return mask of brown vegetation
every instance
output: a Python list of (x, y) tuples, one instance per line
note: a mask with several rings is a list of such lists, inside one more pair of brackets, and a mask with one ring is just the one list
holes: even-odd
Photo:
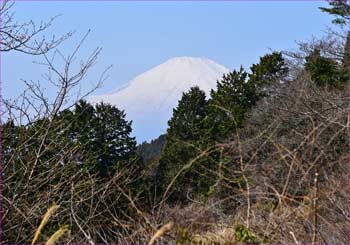
[[(58, 95), (52, 100), (47, 99), (41, 84), (25, 81), (28, 89), (16, 100), (4, 102), (4, 116), (20, 125), (30, 126), (35, 123), (35, 127), (28, 131), (20, 127), (13, 131), (3, 129), (2, 140), (8, 142), (15, 138), (15, 145), (2, 145), (2, 243), (52, 242), (51, 238), (66, 243), (243, 243), (281, 243), (290, 244), (315, 243), (319, 244), (346, 243), (350, 242), (350, 209), (349, 205), (350, 191), (350, 160), (349, 89), (334, 89), (315, 85), (301, 63), (312, 48), (307, 45), (317, 45), (330, 56), (339, 55), (339, 47), (343, 47), (344, 40), (328, 40), (301, 46), (302, 52), (289, 53), (291, 74), (289, 80), (275, 85), (271, 96), (262, 100), (249, 112), (243, 128), (235, 132), (224, 142), (211, 146), (196, 157), (198, 159), (214, 149), (219, 151), (223, 160), (217, 163), (217, 168), (206, 169), (205, 164), (196, 170), (201, 178), (215, 182), (207, 196), (192, 196), (188, 193), (186, 205), (170, 204), (165, 200), (173, 185), (168, 185), (164, 193), (155, 193), (164, 199), (159, 202), (153, 200), (153, 190), (148, 189), (152, 170), (142, 170), (131, 164), (121, 167), (109, 178), (103, 178), (84, 169), (78, 164), (81, 153), (78, 148), (61, 140), (59, 133), (62, 128), (61, 120), (55, 120), (62, 109), (72, 107), (79, 100), (91, 92), (81, 95), (75, 89), (83, 80), (95, 62), (101, 50), (95, 49), (78, 70), (71, 72), (76, 55), (85, 38), (71, 55), (65, 56), (58, 50), (53, 50), (66, 36), (45, 44), (29, 46), (30, 40), (51, 24), (27, 32), (27, 38), (19, 40), (16, 36), (1, 46), (3, 51), (18, 51), (43, 56), (44, 64), (48, 69), (47, 82), (55, 83)], [(60, 206), (55, 213), (50, 213), (40, 226), (45, 213), (55, 203)], [(55, 53), (65, 65), (61, 71), (55, 64)], [(192, 161), (181, 169), (180, 175), (192, 166)], [(22, 29), (33, 25), (29, 24), (12, 26), (7, 26)], [(7, 13), (9, 8), (4, 4), (0, 14)], [(62, 237), (60, 228), (71, 231)], [(7, 23), (11, 23), (11, 15), (7, 14)], [(106, 77), (103, 71), (101, 81)], [(51, 57), (49, 51), (55, 52)]]

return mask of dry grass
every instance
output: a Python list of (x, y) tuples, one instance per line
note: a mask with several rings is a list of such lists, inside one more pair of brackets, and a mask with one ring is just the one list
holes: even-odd
[(174, 224), (172, 223), (174, 222), (170, 222), (164, 225), (158, 230), (156, 232), (153, 236), (149, 241), (148, 244), (153, 244), (156, 240), (164, 235), (167, 231), (171, 230)]
[(59, 207), (59, 205), (52, 205), (47, 211), (43, 217), (41, 222), (35, 233), (34, 237), (31, 244), (33, 245), (38, 239), (44, 227), (48, 222), (51, 216), (56, 212)]

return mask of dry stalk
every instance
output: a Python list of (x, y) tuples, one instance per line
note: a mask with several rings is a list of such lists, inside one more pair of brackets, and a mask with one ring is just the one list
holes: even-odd
[(68, 225), (66, 225), (62, 227), (58, 230), (49, 238), (45, 244), (47, 245), (51, 245), (55, 244), (57, 240), (61, 237), (67, 232), (69, 232), (69, 230)]
[(316, 172), (314, 180), (314, 190), (313, 207), (313, 231), (312, 244), (316, 244), (317, 240), (318, 226), (318, 221), (317, 217), (318, 213), (317, 214), (318, 196), (318, 173)]
[(164, 225), (158, 230), (156, 232), (153, 236), (149, 241), (148, 244), (153, 244), (155, 241), (157, 239), (162, 236), (163, 236), (163, 234), (172, 229), (173, 225), (173, 222), (170, 222)]
[(42, 230), (49, 220), (49, 219), (53, 214), (59, 207), (59, 205), (54, 205), (50, 207), (45, 214), (38, 228), (35, 233), (34, 237), (31, 244), (33, 245), (36, 242), (40, 235)]

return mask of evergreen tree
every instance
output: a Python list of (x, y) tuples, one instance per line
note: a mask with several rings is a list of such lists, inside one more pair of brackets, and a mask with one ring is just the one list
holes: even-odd
[(348, 0), (331, 0), (333, 1), (329, 1), (330, 7), (331, 8), (327, 8), (321, 7), (320, 8), (322, 11), (335, 16), (335, 18), (333, 21), (334, 24), (343, 25), (348, 24), (350, 21), (350, 4)]
[(125, 118), (125, 113), (117, 108), (108, 104), (100, 103), (95, 106), (95, 114), (92, 123), (92, 127), (93, 138), (91, 143), (97, 156), (97, 164), (100, 172), (103, 176), (107, 176), (112, 169), (116, 169), (133, 157), (135, 157), (136, 151), (136, 142), (135, 138), (130, 136), (132, 130), (131, 126), (132, 122), (128, 122)]
[[(208, 104), (205, 93), (197, 87), (193, 87), (188, 92), (184, 93), (179, 101), (178, 105), (173, 111), (173, 115), (168, 124), (168, 128), (166, 136), (166, 143), (161, 155), (157, 172), (156, 180), (157, 182), (158, 195), (162, 195), (165, 189), (182, 168), (200, 153), (202, 145), (201, 139), (204, 131), (204, 120), (207, 114), (207, 108)], [(197, 173), (200, 163), (196, 162), (182, 174), (177, 179), (171, 191), (170, 200), (183, 202), (186, 198), (186, 193), (190, 190), (196, 193), (200, 192), (201, 189), (206, 188), (203, 184), (203, 179), (199, 178), (198, 173)]]
[(255, 84), (247, 80), (249, 74), (242, 68), (238, 71), (234, 71), (224, 75), (221, 81), (218, 80), (216, 90), (211, 90), (211, 98), (209, 103), (210, 107), (210, 111), (206, 123), (208, 128), (207, 135), (212, 141), (217, 142), (227, 139), (234, 133), (236, 129), (242, 127), (245, 113), (254, 105), (259, 98), (259, 94), (257, 92)]
[(83, 100), (80, 100), (75, 106), (75, 108), (73, 112), (73, 115), (68, 115), (67, 119), (68, 119), (71, 124), (70, 129), (70, 135), (69, 137), (74, 141), (78, 142), (83, 143), (85, 148), (89, 150), (93, 150), (88, 148), (87, 148), (90, 144), (89, 140), (90, 141), (94, 136), (94, 132), (93, 123), (95, 115), (95, 108), (90, 104)]
[(339, 65), (334, 59), (322, 56), (320, 49), (316, 49), (306, 58), (306, 62), (305, 66), (306, 70), (310, 73), (311, 79), (317, 86), (323, 87), (336, 88), (340, 88), (347, 82), (348, 78), (347, 71), (344, 67)]
[(345, 44), (343, 58), (343, 66), (344, 68), (347, 73), (348, 78), (350, 78), (350, 32), (348, 32)]
[[(248, 74), (242, 67), (239, 71), (234, 71), (224, 75), (222, 80), (218, 81), (216, 89), (211, 91), (211, 98), (208, 102), (205, 98), (205, 93), (197, 87), (192, 88), (189, 92), (184, 93), (177, 107), (173, 112), (173, 116), (168, 123), (169, 127), (167, 132), (165, 148), (162, 152), (157, 173), (157, 183), (159, 190), (163, 191), (177, 174), (185, 167), (187, 169), (178, 176), (175, 184), (172, 188), (172, 194), (169, 200), (176, 201), (184, 201), (189, 190), (191, 194), (195, 194), (206, 195), (212, 193), (214, 184), (218, 183), (217, 178), (213, 173), (217, 172), (218, 164), (223, 162), (219, 149), (215, 149), (215, 145), (219, 142), (228, 140), (237, 129), (244, 126), (244, 119), (246, 114), (256, 103), (261, 98), (266, 95), (265, 90), (275, 82), (285, 76), (288, 70), (281, 53), (274, 52), (274, 53), (260, 57), (260, 63), (251, 66), (252, 74)], [(212, 151), (194, 162), (190, 161), (198, 156), (203, 150), (211, 147)], [(185, 165), (191, 162), (191, 166)]]
[(224, 75), (221, 81), (218, 81), (216, 90), (211, 90), (210, 112), (207, 120), (209, 137), (215, 142), (224, 140), (228, 138), (234, 133), (237, 128), (243, 127), (244, 123), (244, 118), (247, 112), (256, 104), (258, 100), (266, 96), (268, 96), (272, 86), (278, 82), (286, 76), (288, 72), (288, 68), (280, 52), (274, 52), (260, 57), (260, 62), (251, 66), (251, 73), (249, 74), (241, 67), (239, 71), (234, 71)]
[(288, 72), (288, 68), (283, 57), (281, 52), (272, 52), (274, 53), (263, 55), (265, 56), (260, 57), (260, 60), (258, 64), (253, 64), (250, 69), (251, 69), (251, 74), (249, 74), (249, 82), (255, 85), (257, 89), (261, 91), (265, 90), (268, 86), (272, 85), (281, 79), (285, 77)]
[(206, 115), (207, 109), (207, 102), (205, 92), (201, 90), (197, 86), (191, 88), (187, 93), (183, 93), (182, 97), (179, 102), (177, 107), (173, 111), (173, 115), (171, 119), (168, 123), (169, 128), (167, 132), (167, 137), (171, 138), (175, 137), (183, 141), (191, 141), (200, 139), (201, 135), (201, 131), (203, 126), (202, 123), (203, 119)]
[(26, 131), (25, 127), (15, 125), (14, 121), (12, 120), (8, 120), (7, 122), (1, 125), (2, 136), (1, 140), (2, 150), (2, 160), (5, 166), (9, 160), (11, 156), (16, 155), (18, 159), (22, 153), (17, 150), (17, 147), (23, 143), (25, 143), (24, 142), (23, 138)]
[(95, 114), (95, 110), (93, 106), (85, 101), (80, 99), (75, 105), (73, 110), (68, 109), (61, 111), (54, 121), (55, 124), (54, 127), (55, 130), (51, 130), (52, 137), (57, 137), (56, 141), (63, 145), (68, 144), (76, 149), (74, 155), (70, 161), (71, 163), (74, 158), (74, 163), (82, 166), (85, 170), (90, 171), (96, 171), (96, 167), (97, 155), (95, 147), (92, 143), (94, 139), (94, 133), (93, 122)]
[(94, 106), (82, 100), (75, 105), (74, 111), (66, 110), (62, 111), (56, 119), (57, 123), (56, 132), (59, 131), (60, 138), (59, 142), (69, 142), (77, 148), (74, 158), (86, 169), (94, 172), (98, 171), (100, 175), (105, 177), (111, 174), (117, 169), (133, 159), (136, 155), (136, 142), (135, 138), (130, 136), (132, 130), (131, 126), (132, 122), (128, 122), (125, 118), (125, 113), (117, 108), (108, 104), (101, 103)]
[[(314, 72), (314, 78), (318, 74), (319, 79), (322, 75), (322, 79), (328, 82), (335, 82), (333, 78), (333, 80), (328, 76), (336, 75), (335, 79), (338, 80), (336, 84), (341, 86), (342, 85), (349, 80), (350, 76), (350, 31), (347, 34), (344, 51), (343, 62), (343, 66), (339, 69), (338, 65), (336, 61), (319, 56), (318, 66), (309, 68), (310, 73)], [(346, 0), (334, 0), (329, 2), (330, 8), (320, 7), (322, 11), (331, 15), (335, 16), (335, 18), (332, 22), (335, 24), (342, 26), (350, 24), (350, 1)]]

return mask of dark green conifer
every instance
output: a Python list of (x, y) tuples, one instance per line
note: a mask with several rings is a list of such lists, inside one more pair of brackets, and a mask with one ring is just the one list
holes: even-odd
[(333, 1), (329, 1), (330, 6), (329, 8), (321, 7), (320, 8), (322, 11), (335, 16), (335, 18), (333, 21), (334, 24), (343, 25), (348, 24), (350, 21), (350, 4), (348, 0), (331, 0)]
[(315, 49), (307, 58), (306, 56), (306, 62), (305, 66), (306, 70), (310, 73), (311, 79), (316, 85), (321, 87), (336, 88), (342, 88), (348, 79), (347, 70), (342, 66), (335, 60), (331, 58), (327, 57), (321, 55), (321, 51), (319, 49)]
[[(178, 105), (173, 111), (173, 115), (167, 124), (169, 125), (166, 137), (166, 143), (161, 155), (157, 172), (157, 177), (158, 194), (162, 195), (167, 187), (178, 172), (201, 152), (202, 144), (201, 140), (205, 129), (204, 126), (204, 120), (207, 114), (207, 106), (208, 104), (205, 93), (197, 87), (193, 87), (187, 92), (183, 93), (182, 97), (179, 101)], [(199, 178), (198, 171), (200, 163), (199, 161), (193, 163), (193, 165), (184, 171), (177, 179), (171, 191), (170, 200), (185, 202), (186, 200), (186, 193), (191, 190), (195, 193), (198, 193), (203, 188), (203, 178)]]

